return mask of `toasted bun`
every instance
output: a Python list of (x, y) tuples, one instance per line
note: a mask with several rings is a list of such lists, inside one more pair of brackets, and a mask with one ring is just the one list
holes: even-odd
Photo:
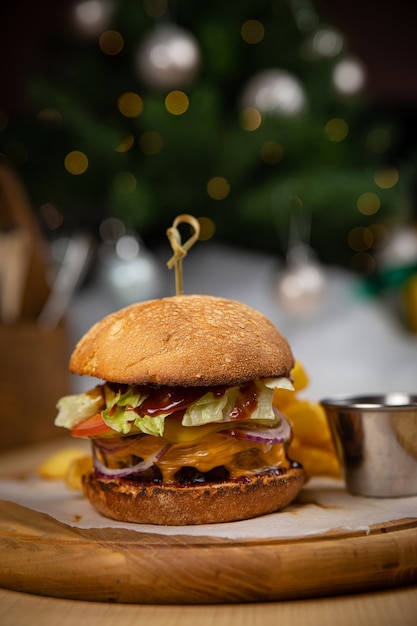
[(239, 384), (252, 379), (267, 377), (287, 376), (294, 365), (293, 356), (286, 340), (265, 316), (240, 302), (206, 295), (184, 295), (137, 303), (111, 314), (93, 326), (79, 342), (70, 358), (70, 371), (77, 374), (91, 376), (112, 382), (132, 384), (155, 384), (175, 386), (202, 386)]
[(192, 525), (212, 523), (221, 523), (252, 518), (280, 510), (287, 506), (295, 499), (304, 483), (305, 477), (302, 468), (293, 468), (280, 475), (264, 474), (249, 478), (229, 480), (217, 483), (190, 485), (141, 483), (127, 480), (112, 480), (96, 478), (92, 473), (83, 478), (83, 492), (98, 512), (107, 517), (126, 522), (165, 525)]

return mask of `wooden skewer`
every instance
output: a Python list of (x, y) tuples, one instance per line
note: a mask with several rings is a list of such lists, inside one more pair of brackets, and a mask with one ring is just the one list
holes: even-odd
[[(183, 283), (182, 262), (188, 251), (199, 238), (200, 232), (200, 222), (193, 216), (187, 214), (183, 214), (176, 217), (173, 223), (172, 227), (168, 228), (166, 232), (174, 253), (167, 263), (169, 269), (175, 268), (176, 295), (180, 295), (183, 294)], [(192, 227), (194, 231), (190, 238), (182, 245), (181, 236), (178, 227), (181, 223), (188, 223)]]

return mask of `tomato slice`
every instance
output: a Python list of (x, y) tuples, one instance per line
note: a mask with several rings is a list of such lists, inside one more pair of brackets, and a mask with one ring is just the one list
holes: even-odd
[(97, 436), (101, 436), (115, 431), (106, 425), (100, 413), (97, 413), (78, 423), (71, 428), (71, 435), (75, 437), (83, 438), (87, 438)]

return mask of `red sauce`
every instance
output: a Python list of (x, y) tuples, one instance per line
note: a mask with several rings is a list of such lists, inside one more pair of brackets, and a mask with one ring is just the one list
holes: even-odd
[(231, 421), (248, 419), (257, 407), (258, 401), (258, 390), (256, 384), (253, 382), (249, 382), (240, 388), (235, 405), (230, 414)]
[[(217, 387), (213, 388), (197, 387), (176, 387), (163, 386), (152, 389), (151, 393), (148, 397), (135, 411), (140, 415), (157, 416), (164, 413), (183, 411), (194, 402), (209, 392), (212, 392), (215, 397), (221, 397), (225, 392), (228, 387)], [(146, 391), (149, 392), (149, 387)]]

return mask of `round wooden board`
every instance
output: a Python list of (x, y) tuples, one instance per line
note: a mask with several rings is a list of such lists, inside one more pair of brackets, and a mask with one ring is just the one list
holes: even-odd
[(286, 540), (241, 540), (188, 536), (166, 536), (111, 528), (82, 530), (61, 523), (49, 516), (6, 501), (0, 501), (0, 586), (13, 590), (61, 598), (126, 603), (177, 604), (199, 604), (260, 602), (331, 595), (377, 589), (417, 582), (417, 519), (405, 519), (372, 526), (369, 533), (334, 531), (325, 534)]

